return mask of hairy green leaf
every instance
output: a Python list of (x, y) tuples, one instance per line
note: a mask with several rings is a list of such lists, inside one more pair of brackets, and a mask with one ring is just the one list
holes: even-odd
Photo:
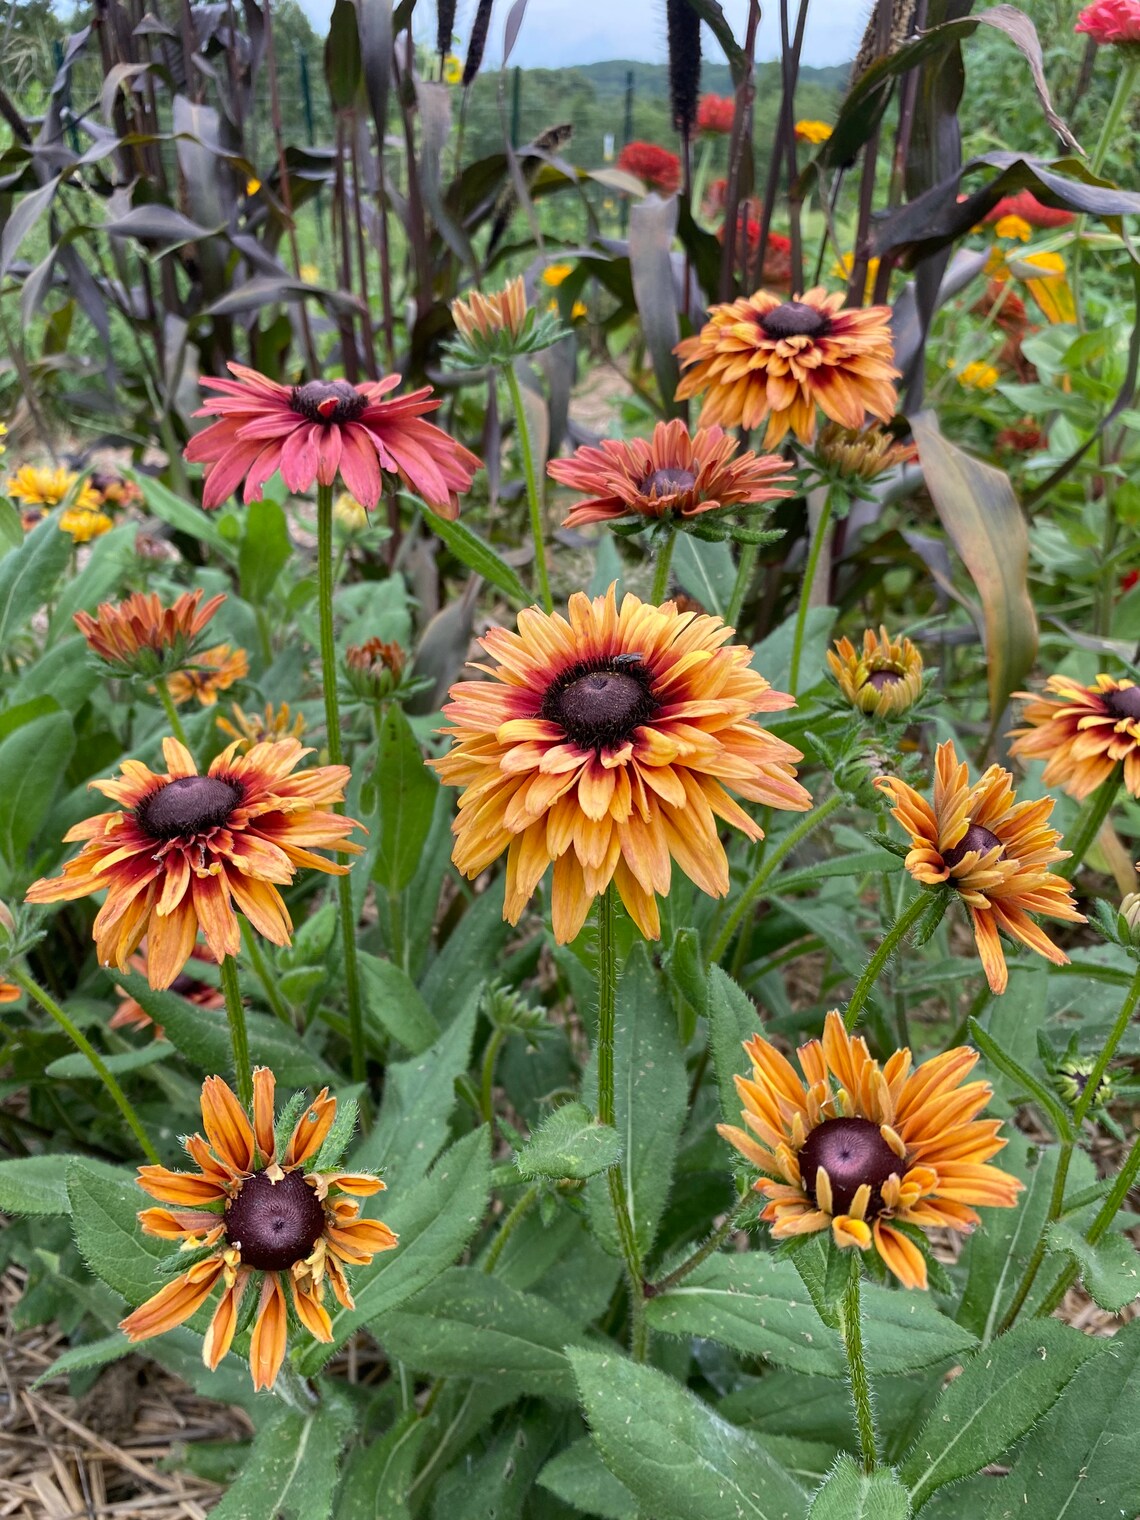
[(326, 1520), (331, 1514), (338, 1473), (338, 1458), (353, 1425), (350, 1403), (330, 1385), (325, 1388), (321, 1402), (305, 1412), (285, 1406), (271, 1414), (258, 1431), (238, 1478), (211, 1513), (213, 1520), (276, 1520), (283, 1515), (292, 1520)]
[(388, 703), (380, 729), (378, 754), (374, 779), (379, 800), (378, 848), (372, 877), (390, 892), (397, 892), (406, 887), (414, 875), (432, 822), (438, 784), (426, 766), (418, 743), (407, 718), (398, 704)]
[(638, 1506), (633, 1496), (621, 1481), (610, 1472), (603, 1462), (597, 1446), (590, 1439), (582, 1439), (565, 1448), (542, 1469), (538, 1476), (538, 1484), (575, 1509), (603, 1520), (638, 1520)]
[(1110, 1234), (1093, 1246), (1070, 1224), (1057, 1220), (1048, 1227), (1047, 1241), (1050, 1252), (1067, 1256), (1079, 1267), (1081, 1280), (1089, 1294), (1100, 1307), (1116, 1314), (1140, 1296), (1140, 1258), (1131, 1240), (1125, 1235)]
[(366, 1014), (413, 1055), (420, 1055), (440, 1037), (440, 1028), (411, 979), (403, 969), (392, 962), (362, 951), (358, 958)]
[(909, 1494), (890, 1468), (881, 1468), (871, 1474), (865, 1473), (850, 1455), (842, 1455), (821, 1488), (814, 1496), (808, 1514), (808, 1520), (909, 1520), (910, 1513)]
[(519, 1172), (526, 1177), (572, 1178), (582, 1180), (608, 1169), (621, 1158), (621, 1141), (613, 1127), (601, 1125), (584, 1105), (570, 1102), (555, 1110), (533, 1134), (530, 1140), (517, 1155), (516, 1162)]

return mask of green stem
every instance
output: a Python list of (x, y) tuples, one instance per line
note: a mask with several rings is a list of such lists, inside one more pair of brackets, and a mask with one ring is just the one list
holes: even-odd
[(1071, 831), (1071, 838), (1067, 837), (1063, 842), (1070, 851), (1070, 858), (1060, 863), (1056, 874), (1071, 882), (1089, 849), (1096, 839), (1115, 799), (1123, 778), (1123, 764), (1118, 764), (1083, 807)]
[(244, 1008), (238, 979), (237, 964), (233, 957), (226, 955), (221, 964), (221, 980), (230, 1032), (238, 1100), (248, 1111), (252, 1106), (253, 1093), (251, 1065)]
[(292, 1027), (292, 1019), (276, 985), (256, 932), (246, 919), (241, 919), (242, 942), (255, 974), (260, 982), (270, 1007), (276, 1016), (285, 1024)]
[(837, 810), (843, 803), (843, 793), (835, 792), (785, 835), (776, 849), (766, 858), (740, 899), (716, 940), (709, 954), (709, 965), (719, 963), (741, 922), (762, 890), (763, 886), (786, 857), (812, 832)]
[(717, 1229), (713, 1231), (699, 1247), (677, 1267), (649, 1287), (647, 1293), (651, 1298), (674, 1287), (719, 1249), (721, 1245), (736, 1229), (741, 1219), (754, 1199), (751, 1190), (737, 1202), (735, 1207)]
[(678, 529), (670, 524), (658, 550), (653, 584), (650, 599), (653, 605), (660, 605), (664, 599), (668, 590), (670, 572)]
[(811, 541), (802, 584), (795, 625), (789, 675), (789, 690), (793, 696), (797, 696), (803, 641), (813, 584), (823, 546), (826, 540), (832, 513), (832, 493), (830, 489), (825, 495), (823, 505)]
[(865, 1472), (872, 1473), (878, 1465), (871, 1385), (865, 1359), (862, 1337), (860, 1293), (861, 1269), (856, 1261), (852, 1266), (849, 1284), (844, 1293), (840, 1308), (841, 1331), (847, 1358), (849, 1379)]
[[(329, 757), (333, 764), (343, 764), (337, 683), (338, 675), (334, 632), (332, 556), (333, 542), (333, 486), (318, 485), (318, 595), (322, 676)], [(356, 942), (356, 920), (350, 875), (338, 876), (338, 900), (350, 1034), (352, 1079), (355, 1083), (366, 1080), (366, 1061)], [(333, 810), (343, 814), (345, 805), (338, 802)]]
[[(1096, 1245), (1108, 1231), (1140, 1175), (1140, 1136), (1135, 1141), (1100, 1210), (1086, 1231), (1085, 1238), (1092, 1245)], [(1079, 1275), (1080, 1267), (1074, 1263), (1067, 1267), (1044, 1299), (1035, 1314), (1039, 1317), (1049, 1316), (1059, 1306), (1069, 1288)]]
[[(1122, 53), (1126, 55), (1109, 109), (1104, 119), (1097, 143), (1088, 164), (1091, 174), (1099, 176), (1109, 148), (1117, 136), (1121, 117), (1126, 108), (1135, 84), (1139, 63), (1136, 59), (1132, 48), (1110, 50), (1115, 60)], [(1075, 302), (1078, 296), (1080, 267), (1083, 246), (1083, 234), (1086, 218), (1081, 215), (1073, 228), (1074, 238), (1070, 277)]]
[[(598, 897), (598, 1026), (597, 1030), (598, 1122), (614, 1127), (615, 1123), (614, 1037), (616, 1016), (615, 890), (611, 885)], [(641, 1262), (629, 1209), (623, 1167), (619, 1161), (607, 1173), (610, 1198), (628, 1281), (632, 1323), (631, 1352), (635, 1361), (644, 1361), (648, 1348), (648, 1332), (644, 1312), (645, 1298)]]
[(494, 1029), (488, 1041), (483, 1060), (481, 1078), (481, 1110), (483, 1121), (489, 1125), (493, 1123), (494, 1116), (493, 1105), (493, 1090), (495, 1065), (498, 1054), (506, 1037), (506, 1031), (500, 1027)]
[(185, 730), (170, 693), (165, 676), (160, 675), (155, 678), (155, 688), (161, 700), (172, 734), (185, 749), (189, 750), (189, 744)]
[(1017, 1292), (1001, 1324), (999, 1335), (1013, 1325), (1026, 1302), (1042, 1265), (1047, 1251), (1047, 1233), (1050, 1225), (1061, 1217), (1064, 1206), (1064, 1196), (1071, 1159), (1084, 1121), (1095, 1099), (1108, 1066), (1135, 1013), (1140, 997), (1140, 966), (1138, 966), (1114, 1025), (1096, 1061), (1072, 1113), (1072, 1138), (1062, 1141), (1046, 1220)]
[(737, 625), (759, 552), (759, 545), (752, 543), (743, 543), (740, 549), (740, 556), (733, 588), (724, 621), (729, 626), (735, 629)]
[(535, 553), (536, 576), (544, 610), (549, 614), (554, 610), (547, 570), (541, 503), (529, 427), (519, 384), (513, 365), (508, 364), (503, 367), (515, 415), (525, 479)]
[(536, 1183), (524, 1192), (504, 1218), (499, 1230), (487, 1253), (482, 1265), (483, 1272), (488, 1274), (492, 1272), (508, 1241), (538, 1199), (540, 1190)]
[(90, 1042), (58, 1004), (26, 973), (17, 965), (11, 964), (5, 973), (56, 1022), (80, 1052), (85, 1056), (100, 1079), (134, 1135), (148, 1161), (157, 1165), (159, 1157), (147, 1135), (136, 1112), (114, 1076)]
[(855, 988), (844, 1014), (845, 1027), (849, 1031), (853, 1029), (878, 977), (907, 934), (929, 908), (930, 900), (925, 891), (920, 891), (905, 910), (901, 912), (870, 959)]

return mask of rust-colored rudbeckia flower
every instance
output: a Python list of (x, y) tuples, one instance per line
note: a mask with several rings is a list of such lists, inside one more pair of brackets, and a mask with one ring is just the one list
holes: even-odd
[(827, 1014), (823, 1040), (813, 1039), (797, 1050), (800, 1072), (759, 1034), (743, 1045), (752, 1063), (752, 1078), (735, 1077), (746, 1128), (718, 1124), (718, 1132), (765, 1175), (753, 1185), (768, 1201), (761, 1215), (777, 1240), (828, 1229), (840, 1248), (874, 1249), (885, 1265), (908, 1288), (927, 1287), (926, 1263), (920, 1248), (895, 1223), (968, 1232), (980, 1222), (973, 1206), (1014, 1207), (1022, 1183), (987, 1162), (1007, 1143), (999, 1137), (1000, 1122), (977, 1119), (993, 1092), (984, 1080), (961, 1085), (979, 1058), (974, 1050), (961, 1046), (913, 1067), (910, 1049), (893, 1052), (883, 1067), (870, 1057), (864, 1038), (848, 1034), (837, 1011)]
[(397, 1245), (397, 1236), (381, 1222), (359, 1218), (358, 1198), (370, 1196), (386, 1185), (373, 1175), (313, 1169), (332, 1128), (338, 1102), (324, 1089), (300, 1117), (279, 1159), (274, 1134), (274, 1077), (265, 1067), (253, 1071), (253, 1123), (221, 1077), (207, 1077), (202, 1089), (201, 1106), (205, 1138), (197, 1133), (182, 1143), (199, 1170), (183, 1174), (155, 1164), (139, 1168), (139, 1186), (166, 1207), (148, 1208), (138, 1215), (145, 1234), (180, 1243), (180, 1251), (197, 1253), (191, 1265), (119, 1324), (131, 1342), (141, 1341), (180, 1326), (203, 1305), (220, 1282), (223, 1290), (204, 1338), (203, 1360), (213, 1371), (229, 1350), (237, 1326), (242, 1298), (256, 1274), (260, 1287), (250, 1344), (250, 1366), (255, 1389), (273, 1387), (287, 1348), (287, 1300), (304, 1328), (320, 1342), (332, 1340), (331, 1322), (323, 1301), (326, 1278), (341, 1306), (353, 1308), (345, 1270)]
[(829, 422), (822, 430), (815, 451), (816, 459), (832, 474), (848, 482), (872, 482), (887, 471), (917, 459), (917, 447), (912, 443), (900, 443), (889, 430), (875, 423), (855, 431)]
[[(141, 1030), (150, 1030), (154, 1039), (161, 1040), (164, 1034), (163, 1026), (157, 1024), (136, 999), (117, 986), (116, 991), (122, 999), (108, 1023), (109, 1028), (135, 1028)], [(182, 971), (170, 986), (172, 990), (187, 1001), (205, 1010), (224, 1009), (225, 1001), (222, 991)], [(131, 971), (150, 980), (145, 942), (140, 953), (131, 957), (128, 967)], [(200, 947), (194, 946), (187, 967), (193, 960), (206, 961), (211, 959)]]
[(728, 893), (728, 861), (718, 835), (718, 817), (757, 840), (763, 832), (727, 791), (779, 809), (807, 810), (812, 798), (794, 778), (800, 752), (749, 720), (752, 713), (783, 710), (795, 703), (749, 668), (750, 649), (726, 644), (734, 632), (715, 617), (679, 612), (671, 601), (658, 608), (627, 594), (618, 610), (613, 585), (604, 597), (572, 596), (567, 618), (526, 608), (518, 617), (518, 633), (493, 628), (481, 642), (498, 664), (481, 668), (492, 680), (454, 685), (444, 713), (452, 722), (453, 749), (434, 764), (445, 783), (461, 786), (453, 860), (472, 879), (507, 850), (506, 919), (515, 924), (551, 861), (554, 865), (552, 904), (555, 938), (563, 944), (578, 935), (593, 899), (612, 882), (644, 936), (659, 937), (657, 895), (669, 892), (672, 858), (701, 889), (716, 897)]
[(175, 705), (185, 704), (195, 698), (204, 707), (216, 705), (219, 694), (247, 676), (249, 672), (248, 656), (242, 648), (233, 649), (229, 644), (219, 644), (201, 652), (194, 661), (170, 676), (167, 687)]
[(287, 738), (300, 739), (305, 732), (306, 721), (302, 712), (293, 713), (287, 702), (276, 708), (268, 702), (261, 714), (247, 714), (235, 701), (231, 707), (234, 720), (221, 716), (216, 719), (216, 726), (231, 738), (238, 741), (238, 753), (247, 753), (255, 744), (277, 742)]
[(1074, 798), (1084, 800), (1106, 780), (1118, 764), (1122, 764), (1124, 784), (1131, 795), (1140, 799), (1140, 685), (1100, 673), (1090, 688), (1063, 675), (1054, 675), (1046, 681), (1046, 695), (1023, 692), (1014, 694), (1027, 703), (1021, 715), (1026, 726), (1012, 731), (1011, 753), (1024, 759), (1043, 759), (1047, 762), (1042, 777), (1044, 785), (1059, 785)]
[(202, 632), (226, 597), (221, 592), (202, 605), (202, 589), (180, 595), (170, 607), (164, 607), (157, 594), (134, 593), (118, 604), (100, 602), (95, 615), (82, 610), (74, 615), (75, 623), (93, 653), (108, 664), (116, 674), (154, 676), (180, 667), (197, 653)]
[(821, 286), (786, 301), (766, 291), (712, 308), (701, 331), (676, 346), (686, 371), (676, 392), (678, 400), (704, 395), (700, 424), (752, 429), (768, 418), (764, 446), (775, 447), (790, 430), (803, 442), (811, 442), (815, 436), (817, 407), (842, 427), (860, 428), (868, 412), (885, 421), (893, 416), (896, 404), (894, 381), (901, 373), (894, 367), (889, 307), (844, 308), (842, 293), (828, 295)]
[(1028, 915), (1036, 914), (1069, 922), (1086, 922), (1074, 906), (1070, 884), (1047, 868), (1069, 855), (1056, 847), (1061, 835), (1046, 824), (1055, 803), (1052, 798), (1016, 803), (1010, 772), (993, 764), (975, 784), (969, 785), (966, 763), (958, 761), (952, 740), (944, 742), (937, 750), (933, 806), (899, 778), (880, 777), (874, 784), (894, 798), (893, 816), (911, 837), (913, 847), (904, 862), (909, 873), (924, 886), (947, 885), (957, 891), (969, 910), (979, 955), (992, 992), (1003, 993), (1009, 980), (999, 930), (1056, 964), (1068, 964), (1068, 958)]
[(208, 509), (219, 506), (244, 481), (244, 501), (260, 500), (264, 483), (279, 469), (288, 490), (298, 494), (316, 482), (331, 486), (339, 473), (349, 491), (365, 508), (374, 508), (381, 492), (381, 471), (397, 476), (443, 517), (457, 518), (459, 494), (467, 490), (480, 461), (441, 429), (422, 419), (441, 405), (428, 386), (391, 400), (387, 397), (401, 383), (398, 374), (355, 386), (343, 380), (314, 380), (293, 387), (277, 384), (244, 365), (228, 364), (233, 379), (205, 378), (202, 385), (221, 393), (194, 414), (221, 419), (194, 436), (184, 450), (187, 460), (207, 464), (203, 504)]
[(523, 278), (519, 276), (508, 281), (502, 289), (486, 295), (473, 289), (466, 298), (458, 298), (451, 302), (451, 315), (461, 336), (468, 340), (491, 338), (500, 333), (516, 339), (522, 331), (528, 315), (528, 306)]
[(908, 637), (893, 641), (885, 627), (880, 626), (878, 637), (871, 628), (864, 631), (862, 653), (845, 637), (836, 641), (836, 651), (827, 651), (827, 658), (831, 671), (847, 701), (862, 712), (879, 717), (894, 717), (908, 710), (922, 693), (923, 663), (920, 653)]
[(550, 477), (588, 497), (574, 506), (563, 522), (567, 527), (637, 515), (653, 520), (676, 514), (684, 519), (724, 507), (755, 504), (792, 495), (793, 475), (787, 462), (777, 455), (738, 454), (737, 440), (719, 428), (704, 429), (691, 436), (683, 421), (657, 422), (651, 440), (605, 440), (597, 447), (580, 447), (572, 457), (552, 461), (547, 467)]
[(238, 952), (240, 937), (235, 905), (262, 936), (279, 945), (289, 945), (292, 922), (277, 887), (291, 882), (298, 866), (343, 875), (349, 868), (313, 853), (317, 849), (360, 854), (361, 847), (345, 838), (359, 824), (328, 810), (342, 799), (349, 774), (346, 766), (324, 766), (291, 773), (306, 750), (294, 739), (258, 745), (239, 757), (235, 741), (214, 759), (206, 776), (200, 776), (187, 749), (170, 737), (162, 742), (168, 773), (155, 773), (136, 759), (122, 762), (122, 779), (90, 782), (124, 810), (99, 814), (72, 827), (64, 842), (84, 841), (82, 849), (58, 878), (43, 878), (29, 887), (27, 902), (42, 903), (76, 899), (104, 889), (108, 894), (93, 924), (99, 962), (125, 971), (144, 935), (148, 942), (148, 974), (153, 988), (169, 987), (191, 955), (200, 927), (215, 962)]

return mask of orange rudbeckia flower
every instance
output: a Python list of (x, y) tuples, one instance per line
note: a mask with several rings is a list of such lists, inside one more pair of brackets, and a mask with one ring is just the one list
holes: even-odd
[(1056, 784), (1079, 801), (1085, 799), (1109, 778), (1117, 764), (1122, 764), (1125, 787), (1131, 795), (1140, 799), (1140, 685), (1101, 674), (1091, 688), (1060, 674), (1048, 677), (1045, 696), (1026, 692), (1014, 694), (1027, 703), (1022, 715), (1026, 726), (1012, 731), (1011, 754), (1024, 758), (1045, 760), (1044, 785)]

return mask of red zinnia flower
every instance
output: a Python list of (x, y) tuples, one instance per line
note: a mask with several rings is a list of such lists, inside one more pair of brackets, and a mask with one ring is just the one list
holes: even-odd
[(1125, 573), (1121, 579), (1121, 590), (1126, 593), (1135, 587), (1140, 581), (1140, 569), (1134, 569)]
[(1098, 45), (1140, 45), (1140, 0), (1096, 0), (1080, 12), (1074, 29), (1076, 33), (1083, 33), (1092, 37)]
[(1053, 207), (1043, 204), (1030, 190), (1026, 189), (1010, 196), (1002, 197), (983, 220), (989, 225), (1008, 215), (1018, 216), (1032, 227), (1042, 229), (1066, 226), (1074, 221), (1074, 214), (1066, 209)]
[(392, 400), (384, 399), (401, 382), (398, 374), (355, 386), (343, 380), (316, 380), (292, 387), (278, 384), (244, 365), (228, 364), (234, 379), (204, 378), (202, 385), (221, 392), (194, 415), (216, 415), (221, 419), (193, 437), (184, 451), (188, 460), (207, 464), (203, 504), (208, 509), (219, 506), (244, 481), (244, 501), (260, 500), (264, 483), (279, 469), (290, 493), (303, 492), (314, 484), (331, 485), (339, 473), (349, 491), (367, 509), (375, 506), (381, 492), (381, 471), (396, 475), (443, 517), (457, 518), (459, 493), (467, 490), (480, 461), (442, 430), (422, 418), (440, 405), (428, 386)]
[(681, 163), (677, 155), (658, 145), (635, 140), (622, 148), (617, 160), (618, 168), (639, 178), (651, 187), (665, 194), (672, 194), (678, 190), (681, 180)]
[(996, 435), (995, 442), (998, 449), (1006, 449), (1027, 454), (1043, 447), (1047, 440), (1040, 428), (1032, 419), (1026, 418), (1023, 422), (1002, 428)]
[[(769, 229), (760, 279), (765, 287), (788, 288), (791, 283), (791, 239), (778, 232)], [(747, 212), (752, 203), (745, 203), (738, 215), (738, 229), (736, 259), (742, 263), (746, 250), (749, 261), (754, 257), (760, 241), (760, 222)], [(718, 241), (724, 242), (724, 224), (716, 230)]]
[(710, 93), (701, 97), (698, 107), (697, 120), (698, 131), (718, 135), (728, 135), (732, 129), (735, 111), (735, 101), (733, 97), (720, 97)]

